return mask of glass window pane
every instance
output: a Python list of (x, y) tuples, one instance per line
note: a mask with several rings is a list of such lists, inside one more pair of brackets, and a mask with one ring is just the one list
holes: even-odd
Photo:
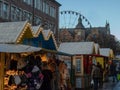
[(18, 8), (16, 8), (16, 20), (19, 21), (23, 19), (21, 18), (22, 16), (22, 10)]
[(16, 7), (12, 6), (11, 9), (11, 20), (14, 21), (16, 20), (16, 16), (15, 13)]
[(2, 15), (2, 2), (0, 0), (0, 18)]
[(9, 16), (8, 12), (8, 8), (9, 10), (8, 4), (4, 3), (3, 6), (3, 18), (8, 19), (8, 14)]
[(49, 14), (49, 6), (46, 2), (46, 14)]
[(78, 59), (76, 61), (76, 72), (81, 72), (81, 61), (82, 60)]
[(43, 4), (43, 12), (45, 12), (46, 5), (44, 1)]

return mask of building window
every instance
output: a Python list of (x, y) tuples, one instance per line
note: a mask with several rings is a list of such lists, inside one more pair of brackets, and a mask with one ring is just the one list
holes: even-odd
[(16, 8), (16, 19), (17, 21), (21, 21), (22, 19), (22, 10), (18, 8)]
[(50, 7), (50, 16), (52, 16), (52, 7)]
[(52, 15), (55, 19), (56, 17), (56, 10), (54, 6), (53, 9), (53, 15)]
[(29, 20), (27, 21), (32, 22), (32, 14), (30, 12), (26, 11), (24, 11), (23, 14), (24, 18), (23, 16), (23, 20)]
[(34, 7), (37, 8), (37, 6), (38, 0), (34, 0)]
[(16, 12), (15, 14), (16, 7), (12, 6), (11, 9), (11, 20), (14, 21), (16, 20)]
[(47, 2), (46, 5), (46, 14), (49, 14), (49, 6)]
[(41, 0), (34, 0), (34, 7), (39, 10), (41, 10), (42, 6), (41, 8), (42, 5)]
[(39, 10), (43, 11), (42, 10), (42, 0), (40, 0), (40, 6)]
[(3, 17), (4, 19), (8, 19), (9, 15), (8, 13), (9, 9), (9, 7), (7, 3), (4, 3), (3, 6)]
[(81, 61), (82, 60), (78, 59), (76, 61), (76, 72), (81, 72)]
[(0, 18), (2, 15), (2, 2), (0, 0)]
[(39, 11), (40, 9), (40, 0), (38, 0), (37, 3), (37, 7), (36, 7)]
[(24, 0), (22, 1), (29, 5), (32, 5), (32, 0)]
[(44, 3), (43, 1), (43, 11), (45, 14), (46, 5), (45, 1)]
[(50, 9), (50, 16), (52, 16), (52, 17), (56, 18), (56, 9), (55, 8), (51, 6)]
[(27, 1), (28, 5), (32, 5), (32, 0), (29, 0)]
[(21, 9), (16, 7), (17, 6), (11, 6), (11, 21), (21, 21), (22, 19), (22, 10)]

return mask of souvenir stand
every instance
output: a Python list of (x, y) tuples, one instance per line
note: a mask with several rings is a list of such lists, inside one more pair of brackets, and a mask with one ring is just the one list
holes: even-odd
[[(7, 76), (5, 77), (9, 76), (7, 72), (7, 75), (5, 75), (6, 73), (5, 71), (9, 69), (9, 64), (11, 63), (7, 61), (10, 61), (11, 58), (12, 60), (11, 55), (12, 55), (16, 53), (19, 53), (20, 56), (20, 53), (25, 52), (31, 52), (31, 51), (33, 52), (37, 50), (37, 51), (41, 49), (42, 48), (38, 48), (30, 46), (29, 45), (25, 46), (22, 44), (24, 39), (27, 38), (33, 38), (34, 36), (33, 31), (32, 33), (31, 25), (26, 21), (21, 21), (17, 22), (8, 22), (0, 23), (0, 39), (1, 37), (0, 42), (0, 65), (1, 69), (0, 74), (0, 90), (5, 90), (5, 88), (7, 88), (7, 86), (5, 87), (4, 83), (5, 84), (6, 84), (6, 80), (8, 80), (6, 77), (4, 81), (4, 78), (2, 77)], [(9, 74), (13, 73), (14, 72), (9, 72)], [(12, 89), (13, 87), (17, 87), (13, 85)], [(11, 88), (7, 89), (8, 90), (11, 90), (9, 89)], [(14, 74), (16, 74), (15, 71)], [(13, 88), (12, 90), (14, 90)]]
[[(82, 90), (80, 89), (85, 90), (86, 90), (90, 88), (90, 80), (91, 80), (90, 78), (91, 66), (93, 62), (93, 55), (97, 54), (96, 53), (95, 43), (93, 42), (64, 42), (66, 43), (61, 43), (59, 48), (59, 52), (60, 51), (67, 53), (73, 54), (73, 60), (72, 64), (73, 62), (72, 66), (75, 70), (74, 86), (76, 90)], [(68, 58), (67, 58), (67, 59), (71, 60)]]
[(102, 66), (103, 70), (104, 69), (106, 68), (106, 64), (108, 64), (110, 59), (111, 60), (114, 58), (114, 54), (112, 50), (113, 49), (107, 48), (100, 48), (100, 54), (95, 56), (96, 58), (96, 62), (99, 62)]
[[(26, 88), (26, 86), (22, 87), (20, 87), (20, 78), (17, 78), (17, 83), (15, 80), (15, 76), (20, 76), (22, 72), (22, 75), (25, 73), (21, 70), (20, 69), (25, 66), (26, 65), (25, 61), (23, 62), (21, 62), (25, 59), (21, 59), (23, 58), (23, 55), (28, 55), (32, 53), (37, 52), (41, 50), (41, 48), (38, 48), (30, 46), (15, 44), (17, 45), (13, 44), (0, 44), (0, 65), (1, 69), (0, 74), (0, 90), (16, 90), (14, 89), (18, 88), (18, 90), (25, 90)], [(13, 75), (14, 79), (12, 77)], [(22, 58), (21, 57), (22, 54)], [(19, 61), (19, 65), (18, 63)], [(20, 70), (20, 72), (18, 71)], [(19, 85), (19, 89), (18, 87)]]
[(108, 79), (108, 73), (109, 75), (108, 71), (109, 65), (111, 60), (113, 60), (114, 56), (113, 50), (109, 48), (100, 48), (100, 55), (96, 57), (96, 61), (100, 63), (101, 64), (103, 69), (104, 69), (103, 77), (103, 81), (107, 81)]

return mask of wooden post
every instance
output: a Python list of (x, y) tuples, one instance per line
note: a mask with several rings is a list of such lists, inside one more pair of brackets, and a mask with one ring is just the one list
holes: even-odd
[(4, 69), (5, 57), (5, 53), (0, 53), (0, 90), (4, 90)]

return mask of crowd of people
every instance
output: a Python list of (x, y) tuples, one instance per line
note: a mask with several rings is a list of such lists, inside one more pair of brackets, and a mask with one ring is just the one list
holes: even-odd
[(113, 82), (118, 82), (120, 79), (120, 62), (116, 63), (112, 61), (111, 62), (111, 63), (106, 65), (106, 66), (104, 69), (102, 66), (98, 61), (97, 64), (93, 64), (92, 66), (91, 75), (91, 84), (93, 84), (93, 88), (94, 90), (98, 90), (98, 88), (102, 88), (103, 86), (104, 81), (108, 81), (109, 80), (108, 77), (111, 77)]

